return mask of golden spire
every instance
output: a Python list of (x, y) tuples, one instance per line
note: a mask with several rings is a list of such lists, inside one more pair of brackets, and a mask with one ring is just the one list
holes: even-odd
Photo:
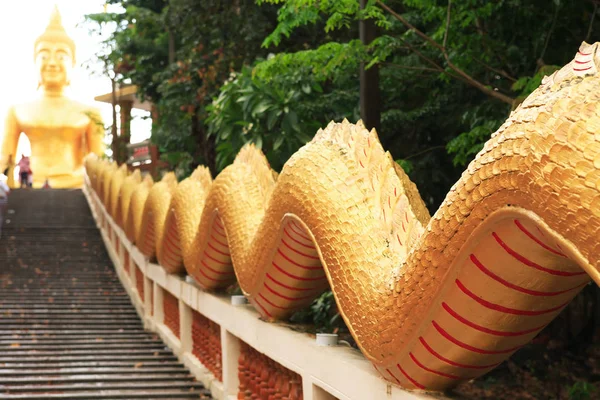
[(68, 36), (62, 24), (62, 19), (59, 11), (57, 5), (55, 5), (51, 15), (49, 23), (44, 33), (37, 38), (35, 44), (34, 48), (37, 53), (38, 43), (45, 41), (55, 43), (57, 42), (66, 44), (70, 47), (72, 54), (73, 59), (73, 63), (75, 63), (75, 44), (73, 40)]
[(61, 30), (65, 31), (62, 25), (62, 19), (57, 5), (55, 4), (51, 15), (49, 24), (46, 30), (50, 29), (55, 30)]

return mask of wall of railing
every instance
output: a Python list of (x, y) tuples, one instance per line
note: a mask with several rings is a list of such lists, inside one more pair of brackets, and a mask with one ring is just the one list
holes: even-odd
[(387, 383), (357, 349), (341, 345), (323, 347), (317, 344), (314, 335), (294, 331), (284, 324), (262, 322), (253, 307), (235, 297), (206, 292), (197, 287), (189, 277), (169, 274), (159, 265), (149, 262), (127, 238), (122, 230), (112, 219), (95, 193), (91, 189), (83, 188), (117, 273), (147, 329), (157, 332), (178, 357), (211, 392), (216, 399), (322, 400), (419, 399), (441, 399), (441, 396), (410, 392)]

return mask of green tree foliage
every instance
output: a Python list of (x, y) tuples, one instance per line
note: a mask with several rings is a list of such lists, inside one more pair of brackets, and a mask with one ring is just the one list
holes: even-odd
[(244, 67), (239, 74), (232, 74), (228, 81), (220, 90), (219, 95), (208, 108), (208, 118), (209, 134), (214, 135), (217, 145), (217, 169), (221, 169), (232, 162), (235, 156), (246, 143), (253, 143), (263, 150), (274, 169), (278, 171), (298, 148), (309, 141), (319, 128), (324, 126), (331, 120), (340, 120), (344, 118), (358, 119), (356, 84), (347, 79), (345, 83), (351, 90), (333, 89), (329, 86), (324, 89), (308, 68), (295, 69), (293, 74), (278, 75), (267, 81), (260, 76), (252, 73), (252, 67)]
[(569, 400), (587, 400), (592, 398), (597, 391), (596, 387), (594, 385), (587, 382), (576, 382), (569, 390)]
[[(318, 122), (308, 120), (300, 113), (303, 97), (309, 96), (315, 91), (319, 92), (321, 87), (309, 81), (302, 83), (302, 77), (287, 76), (277, 84), (266, 84), (252, 77), (251, 67), (244, 67), (238, 75), (232, 73), (228, 83), (221, 88), (219, 95), (208, 109), (209, 115), (208, 119), (209, 133), (214, 135), (218, 145), (217, 168), (221, 169), (232, 162), (238, 151), (247, 143), (253, 143), (264, 151), (274, 168), (279, 170), (285, 161), (302, 145), (312, 138), (300, 128), (318, 129)], [(302, 90), (296, 90), (297, 87), (302, 87)]]
[[(362, 10), (357, 0), (256, 0), (235, 0), (229, 3), (217, 0), (108, 0), (124, 7), (125, 13), (95, 15), (96, 20), (117, 26), (111, 39), (114, 50), (110, 57), (121, 80), (139, 85), (141, 95), (154, 101), (158, 110), (152, 138), (172, 165), (186, 163), (185, 171), (203, 162), (216, 173), (246, 141), (262, 145), (275, 168), (289, 155), (329, 119), (358, 119), (358, 67), (361, 62), (379, 70), (382, 93), (381, 136), (384, 147), (407, 168), (419, 187), (427, 204), (433, 212), (467, 163), (508, 114), (549, 73), (570, 60), (581, 41), (598, 39), (597, 5), (594, 1), (534, 0), (368, 0)], [(358, 40), (358, 19), (372, 18), (378, 26), (378, 37), (367, 47)], [(236, 81), (224, 86), (232, 73), (236, 74)], [(252, 111), (269, 108), (269, 116)], [(242, 90), (251, 90), (251, 96), (244, 96)], [(252, 73), (242, 66), (254, 66)]]
[[(239, 0), (227, 2), (216, 0), (109, 0), (108, 3), (121, 5), (125, 11), (118, 14), (98, 14), (89, 18), (116, 25), (114, 33), (109, 40), (115, 47), (114, 55), (116, 67), (122, 82), (136, 84), (142, 97), (150, 100), (156, 105), (152, 141), (158, 146), (166, 161), (174, 167), (179, 166), (182, 171), (188, 172), (197, 164), (206, 164), (216, 173), (215, 164), (216, 154), (214, 138), (208, 136), (205, 121), (207, 116), (206, 109), (230, 73), (253, 61), (255, 57), (267, 54), (259, 45), (275, 23), (275, 7), (257, 7), (252, 0)], [(187, 153), (190, 157), (183, 157), (182, 153)]]
[[(99, 17), (118, 26), (112, 39), (115, 50), (111, 57), (122, 80), (139, 85), (142, 96), (150, 98), (158, 107), (152, 139), (164, 153), (190, 153), (189, 168), (204, 162), (216, 173), (246, 141), (261, 144), (275, 167), (314, 133), (316, 124), (325, 125), (329, 119), (358, 119), (358, 66), (362, 62), (379, 71), (382, 94), (381, 137), (384, 147), (407, 167), (431, 210), (435, 210), (465, 165), (510, 112), (549, 73), (572, 58), (581, 41), (598, 39), (598, 3), (590, 0), (497, 0), (368, 0), (362, 10), (357, 0), (244, 0), (228, 2), (216, 0), (108, 0), (125, 8), (123, 14), (105, 14)], [(358, 40), (358, 21), (363, 17), (376, 21), (378, 37), (367, 47)], [(268, 107), (271, 114), (282, 111), (279, 120), (252, 111), (249, 106)], [(235, 84), (223, 86), (233, 72), (238, 75)], [(252, 90), (252, 96), (243, 96), (240, 90)], [(323, 90), (317, 96), (313, 90), (316, 84)], [(173, 163), (181, 157), (165, 156)], [(311, 87), (310, 95), (303, 92), (304, 87)], [(242, 67), (253, 65), (252, 73)]]
[(352, 40), (323, 42), (301, 51), (279, 51), (276, 56), (257, 65), (256, 74), (264, 80), (309, 67), (318, 82), (334, 85), (357, 68), (361, 61), (380, 71), (383, 110), (380, 136), (384, 146), (395, 158), (410, 162), (410, 176), (415, 180), (431, 210), (435, 210), (460, 172), (519, 102), (540, 84), (542, 77), (571, 60), (582, 41), (598, 39), (597, 4), (587, 0), (568, 1), (514, 0), (489, 1), (483, 0), (369, 0), (361, 11), (358, 1), (259, 0), (258, 3), (278, 4), (278, 24), (262, 44), (270, 48), (282, 43), (299, 29), (311, 26), (323, 29), (324, 36), (336, 31), (353, 31), (361, 17), (373, 19), (379, 28), (378, 38), (366, 47), (354, 35)]
[(156, 99), (160, 97), (157, 90), (159, 82), (154, 79), (154, 75), (168, 66), (168, 36), (163, 27), (161, 11), (168, 2), (161, 0), (132, 0), (126, 1), (108, 0), (107, 4), (121, 4), (126, 12), (120, 13), (104, 13), (88, 15), (88, 19), (98, 23), (111, 26), (114, 32), (106, 41), (112, 48), (111, 58), (114, 64), (114, 69), (122, 82), (131, 82), (137, 85), (140, 89), (139, 93), (143, 98)]

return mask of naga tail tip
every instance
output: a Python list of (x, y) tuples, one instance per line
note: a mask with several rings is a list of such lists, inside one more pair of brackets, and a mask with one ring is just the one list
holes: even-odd
[(600, 42), (589, 44), (583, 41), (572, 61), (559, 70), (553, 73), (552, 75), (544, 77), (540, 89), (545, 90), (555, 87), (564, 82), (576, 78), (583, 78), (587, 76), (593, 76), (597, 74), (600, 63)]

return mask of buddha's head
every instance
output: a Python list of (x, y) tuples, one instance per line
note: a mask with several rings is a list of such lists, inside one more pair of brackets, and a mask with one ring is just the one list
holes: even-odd
[(70, 83), (70, 73), (75, 63), (75, 43), (67, 34), (62, 24), (60, 15), (56, 6), (51, 16), (50, 21), (44, 33), (36, 39), (34, 50), (34, 57), (38, 72), (38, 84), (44, 88), (54, 90), (61, 89)]

